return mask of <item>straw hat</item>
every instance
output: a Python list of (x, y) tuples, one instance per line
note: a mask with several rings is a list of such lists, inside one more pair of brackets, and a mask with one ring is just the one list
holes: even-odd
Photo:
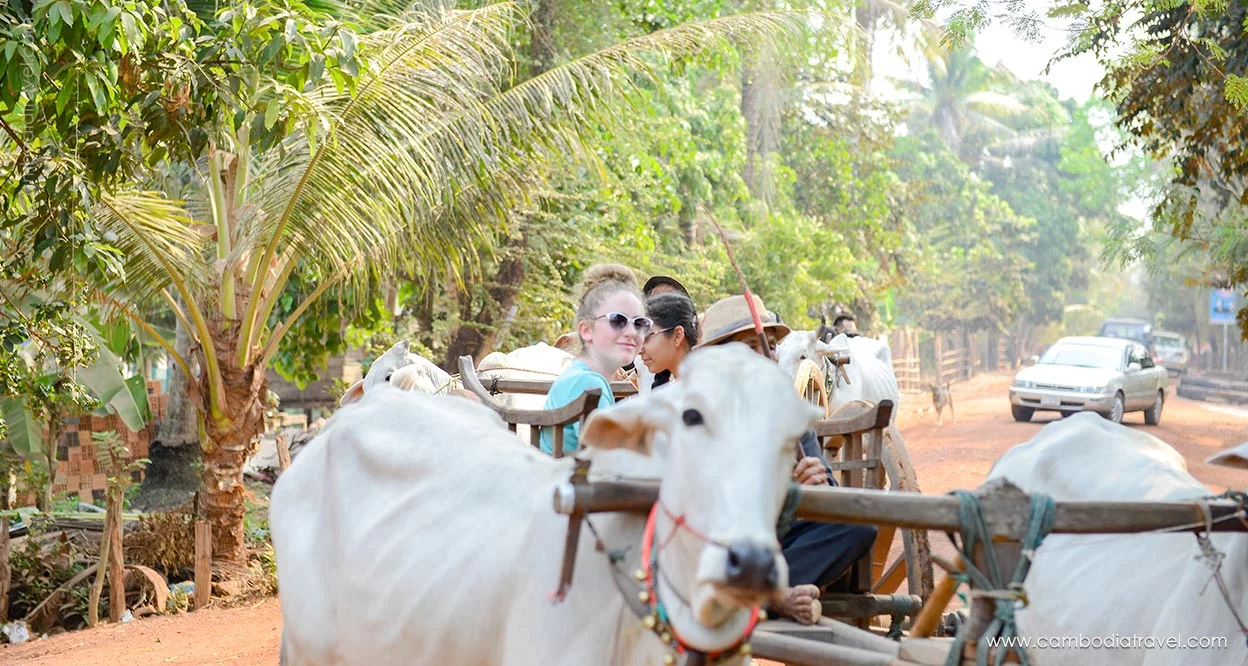
[[(702, 326), (702, 337), (697, 347), (709, 346), (723, 341), (740, 332), (754, 329), (754, 324), (749, 307), (743, 295), (735, 295), (718, 301), (707, 309)], [(776, 314), (767, 310), (762, 300), (757, 295), (752, 295), (756, 307), (765, 330), (769, 328), (775, 332), (777, 340), (781, 339), (790, 332), (790, 328), (780, 322)]]

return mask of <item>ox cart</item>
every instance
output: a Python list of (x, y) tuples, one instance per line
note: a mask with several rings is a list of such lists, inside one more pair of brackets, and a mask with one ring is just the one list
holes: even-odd
[[(1046, 496), (1030, 495), (1003, 479), (992, 480), (972, 492), (958, 491), (955, 496), (926, 496), (919, 493), (903, 441), (890, 422), (893, 404), (885, 400), (878, 404), (852, 403), (826, 415), (814, 426), (841, 487), (801, 487), (792, 511), (796, 517), (809, 520), (878, 525), (878, 543), (821, 599), (825, 618), (810, 626), (784, 620), (765, 620), (756, 626), (742, 652), (795, 666), (839, 666), (969, 664), (993, 662), (1027, 663), (1027, 652), (989, 646), (988, 639), (1017, 636), (1012, 609), (1026, 594), (1023, 587), (1034, 551), (1045, 534), (1117, 534), (1176, 531), (1203, 533), (1248, 530), (1243, 494), (1192, 502), (1053, 501)], [(570, 582), (575, 541), (582, 521), (596, 512), (648, 512), (659, 496), (657, 482), (588, 480), (587, 467), (579, 470), (553, 493), (556, 512), (570, 516), (564, 554), (564, 579)], [(555, 456), (562, 456), (562, 426), (584, 420), (597, 406), (600, 395), (592, 390), (558, 410), (515, 410), (499, 405), (494, 396), (506, 392), (546, 394), (549, 381), (480, 380), (467, 356), (460, 363), (462, 385), (498, 412), (514, 432), (518, 424), (555, 427)], [(960, 535), (956, 560), (935, 559), (946, 572), (938, 587), (933, 584), (927, 534), (930, 529)], [(825, 370), (807, 363), (795, 380), (799, 394), (826, 407)], [(965, 615), (944, 613), (959, 584), (970, 585), (970, 609)], [(901, 557), (885, 564), (896, 530), (908, 536)], [(617, 400), (636, 394), (638, 389), (625, 381), (611, 384)], [(697, 653), (686, 653), (684, 665), (706, 664)], [(538, 446), (538, 427), (530, 430), (531, 445)], [(907, 594), (895, 594), (903, 580)]]
[[(876, 622), (895, 637), (915, 618), (935, 588), (927, 531), (881, 524), (874, 547), (852, 566), (850, 572), (826, 591), (820, 598), (825, 618), (849, 622), (863, 629)], [(900, 434), (891, 422), (895, 405), (889, 400), (876, 404), (859, 401), (846, 405), (834, 414), (829, 409), (824, 373), (805, 360), (794, 387), (812, 402), (824, 408), (826, 417), (813, 426), (840, 487), (919, 493), (914, 470)], [(542, 427), (553, 427), (554, 457), (563, 457), (563, 426), (583, 421), (598, 405), (600, 394), (589, 390), (564, 407), (550, 410), (516, 409), (499, 404), (497, 397), (504, 394), (546, 395), (552, 382), (548, 380), (480, 378), (469, 355), (459, 358), (459, 380), (465, 388), (497, 412), (514, 433), (521, 424), (529, 426), (529, 445), (539, 449), (539, 434)], [(633, 383), (616, 381), (610, 384), (617, 401), (639, 393)], [(889, 561), (897, 532), (901, 533), (899, 553)], [(834, 369), (848, 362), (848, 356), (829, 359)], [(936, 627), (939, 633), (946, 627), (942, 624)]]

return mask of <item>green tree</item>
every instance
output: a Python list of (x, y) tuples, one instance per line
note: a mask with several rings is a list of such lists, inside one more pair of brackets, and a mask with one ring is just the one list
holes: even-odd
[[(787, 30), (793, 20), (775, 16), (735, 17), (677, 28), (624, 43), (550, 69), (542, 76), (515, 83), (508, 40), (521, 18), (512, 5), (500, 4), (472, 10), (409, 15), (386, 28), (356, 34), (329, 17), (266, 6), (254, 13), (233, 5), (215, 15), (204, 44), (230, 49), (234, 56), (209, 69), (210, 78), (238, 82), (237, 93), (219, 108), (199, 190), (184, 211), (155, 198), (104, 196), (108, 212), (99, 220), (125, 242), (127, 272), (136, 278), (107, 289), (108, 301), (159, 341), (189, 377), (195, 360), (201, 369), (189, 392), (201, 415), (204, 470), (200, 509), (214, 526), (214, 554), (238, 561), (244, 553), (242, 464), (262, 427), (267, 368), (295, 324), (314, 306), (336, 302), (369, 305), (370, 294), (399, 274), (426, 288), (448, 277), (460, 280), (475, 248), (507, 223), (509, 212), (530, 187), (519, 177), (545, 151), (576, 151), (582, 144), (580, 129), (630, 76), (655, 71), (645, 53), (679, 58), (722, 45), (729, 39)], [(154, 303), (171, 308), (196, 343), (193, 359), (182, 356), (147, 322)], [(298, 285), (302, 301), (282, 303)], [(176, 238), (160, 243), (155, 230)]]

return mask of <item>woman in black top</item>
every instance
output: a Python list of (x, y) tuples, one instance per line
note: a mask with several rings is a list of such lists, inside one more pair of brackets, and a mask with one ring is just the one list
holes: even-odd
[(643, 343), (640, 355), (648, 370), (656, 376), (651, 388), (656, 388), (676, 377), (680, 363), (698, 341), (697, 315), (692, 302), (686, 295), (678, 292), (668, 292), (651, 296), (646, 301), (647, 316), (652, 319), (653, 324)]

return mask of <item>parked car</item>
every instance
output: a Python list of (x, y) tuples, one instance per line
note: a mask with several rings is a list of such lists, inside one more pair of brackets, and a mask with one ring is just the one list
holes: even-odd
[(1186, 373), (1190, 359), (1190, 355), (1186, 343), (1185, 337), (1181, 334), (1165, 331), (1154, 331), (1153, 336), (1156, 356), (1160, 359), (1161, 364), (1169, 370), (1182, 374)]
[(1129, 339), (1077, 336), (1062, 338), (1039, 357), (1033, 357), (1034, 365), (1018, 372), (1009, 393), (1013, 418), (1017, 421), (1029, 421), (1036, 411), (1053, 411), (1067, 415), (1081, 411), (1094, 411), (1119, 424), (1126, 412), (1144, 411), (1145, 423), (1156, 426), (1160, 421), (1169, 376), (1165, 368), (1155, 365), (1144, 345)]

